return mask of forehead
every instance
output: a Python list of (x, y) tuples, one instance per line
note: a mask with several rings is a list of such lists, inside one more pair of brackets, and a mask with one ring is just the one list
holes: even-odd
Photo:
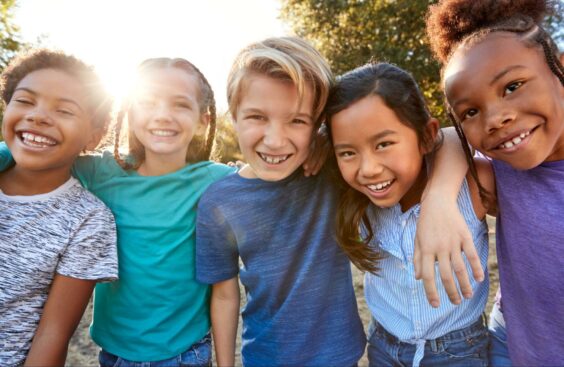
[(32, 91), (44, 97), (55, 99), (65, 99), (72, 100), (84, 107), (88, 106), (87, 90), (82, 82), (76, 77), (67, 72), (57, 69), (39, 69), (28, 74), (17, 84), (16, 89), (24, 89)]
[(505, 70), (518, 65), (535, 70), (541, 68), (548, 68), (542, 53), (537, 47), (530, 46), (526, 44), (515, 35), (507, 32), (493, 32), (475, 43), (460, 45), (453, 54), (444, 70), (443, 77), (445, 89), (447, 96), (452, 87), (461, 82), (465, 84), (474, 82), (483, 84), (490, 81), (497, 75)]
[(152, 93), (162, 95), (181, 95), (190, 98), (196, 99), (199, 95), (200, 90), (199, 85), (199, 79), (189, 71), (175, 67), (168, 67), (164, 68), (160, 68), (144, 71), (142, 75), (138, 78), (135, 88), (135, 93)]
[[(250, 107), (263, 108), (270, 108), (280, 110), (285, 110), (290, 113), (299, 113), (306, 114), (311, 116), (313, 111), (313, 90), (307, 82), (302, 97), (300, 101), (296, 85), (292, 81), (279, 79), (260, 74), (253, 74), (242, 84), (241, 89), (240, 108)], [(299, 112), (295, 109), (299, 103)]]

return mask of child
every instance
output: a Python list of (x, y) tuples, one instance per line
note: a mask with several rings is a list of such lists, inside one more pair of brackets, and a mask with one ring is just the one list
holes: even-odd
[[(15, 164), (0, 173), (0, 307), (0, 366), (64, 365), (69, 341), (80, 320), (96, 282), (114, 280), (118, 274), (115, 224), (112, 214), (105, 205), (82, 187), (71, 175), (71, 165), (83, 149), (94, 149), (104, 134), (110, 118), (111, 102), (101, 89), (101, 83), (93, 71), (81, 61), (71, 56), (48, 50), (36, 50), (17, 56), (1, 75), (1, 92), (5, 106), (2, 125), (2, 135), (12, 153)], [(1, 161), (6, 162), (12, 157), (3, 155)]]
[[(467, 141), (477, 150), (491, 158), (498, 187), (499, 212), (496, 235), (503, 313), (507, 328), (507, 341), (512, 362), (517, 365), (562, 365), (564, 352), (564, 290), (558, 281), (564, 278), (564, 268), (561, 255), (564, 241), (564, 223), (560, 218), (564, 204), (564, 71), (557, 47), (540, 24), (548, 7), (546, 1), (527, 0), (517, 2), (443, 1), (431, 8), (427, 27), (434, 51), (443, 64), (443, 82), (448, 105), (463, 142)], [(435, 250), (431, 247), (426, 250), (433, 254)]]
[[(201, 199), (198, 210), (197, 239), (197, 279), (213, 285), (211, 311), (217, 362), (219, 366), (233, 366), (239, 304), (238, 275), (246, 290), (247, 302), (243, 310), (242, 361), (245, 366), (351, 366), (357, 363), (364, 351), (365, 337), (357, 309), (349, 263), (332, 236), (337, 192), (324, 170), (316, 177), (303, 177), (300, 167), (307, 157), (312, 136), (320, 124), (320, 116), (326, 100), (331, 80), (329, 67), (317, 51), (301, 39), (288, 37), (267, 39), (249, 46), (237, 56), (228, 79), (228, 100), (242, 152), (247, 163), (237, 174), (231, 175), (211, 186)], [(239, 270), (239, 257), (243, 263)]]
[[(487, 332), (482, 315), (488, 298), (488, 282), (473, 282), (474, 297), (458, 306), (447, 304), (436, 310), (426, 303), (424, 286), (415, 279), (413, 266), (414, 236), (419, 213), (421, 196), (427, 182), (427, 163), (425, 157), (436, 149), (438, 121), (430, 116), (419, 88), (411, 76), (396, 66), (381, 63), (362, 66), (341, 76), (331, 93), (327, 106), (328, 131), (333, 143), (338, 166), (344, 181), (350, 186), (343, 195), (337, 215), (337, 239), (353, 262), (369, 272), (365, 274), (365, 295), (372, 317), (369, 335), (368, 357), (371, 366), (395, 365), (452, 366), (483, 366), (487, 364)], [(478, 186), (469, 178), (464, 184), (458, 198), (458, 204), (466, 220), (483, 265), (487, 263), (488, 245), (487, 226), (484, 220), (486, 209), (481, 202)], [(479, 173), (487, 176), (489, 166), (480, 164)], [(363, 263), (370, 258), (380, 260), (371, 264)]]
[[(73, 168), (80, 181), (111, 208), (114, 214), (118, 231), (119, 282), (97, 286), (95, 290), (93, 322), (90, 329), (93, 340), (102, 348), (99, 356), (100, 366), (130, 366), (144, 361), (153, 366), (178, 366), (182, 365), (207, 366), (211, 363), (209, 304), (209, 287), (195, 281), (194, 250), (195, 211), (198, 200), (209, 184), (231, 172), (232, 168), (208, 161), (212, 148), (215, 130), (215, 104), (212, 90), (206, 79), (196, 67), (184, 59), (159, 58), (146, 60), (140, 65), (138, 82), (132, 92), (129, 100), (118, 116), (114, 154), (106, 152), (101, 156), (84, 156), (79, 158)], [(129, 128), (129, 153), (123, 160), (119, 153), (119, 140), (122, 123), (127, 115)]]

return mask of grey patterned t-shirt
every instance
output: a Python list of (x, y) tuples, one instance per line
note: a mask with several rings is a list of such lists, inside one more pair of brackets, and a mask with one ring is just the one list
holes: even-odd
[(40, 319), (55, 274), (81, 279), (101, 281), (115, 280), (118, 276), (115, 222), (110, 210), (98, 199), (82, 187), (76, 179), (72, 178), (51, 193), (31, 196), (7, 196), (0, 191), (0, 366), (20, 365), (24, 362)]

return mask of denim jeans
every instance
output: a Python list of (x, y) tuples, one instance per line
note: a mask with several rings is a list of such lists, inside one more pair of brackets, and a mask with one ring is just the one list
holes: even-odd
[(508, 351), (506, 330), (503, 315), (497, 303), (495, 303), (490, 314), (489, 323), (490, 342), (489, 353), (490, 365), (493, 367), (501, 367), (512, 366)]
[(99, 359), (100, 367), (210, 367), (212, 359), (211, 346), (211, 335), (208, 333), (203, 339), (195, 343), (187, 350), (177, 356), (164, 360), (148, 362), (139, 362), (127, 360), (102, 350), (99, 352)]
[[(424, 356), (420, 363), (421, 367), (431, 366), (436, 367), (445, 366), (471, 366), (484, 367), (488, 365), (488, 332), (482, 316), (475, 323), (464, 329), (454, 331), (436, 339), (426, 341)], [(412, 366), (417, 345), (402, 342), (396, 337), (388, 332), (373, 319), (369, 328), (368, 353), (369, 367), (392, 366), (397, 367)]]

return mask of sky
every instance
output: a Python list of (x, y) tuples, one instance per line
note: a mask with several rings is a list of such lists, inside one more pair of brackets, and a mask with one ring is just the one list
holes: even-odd
[(24, 41), (35, 42), (41, 37), (42, 46), (59, 49), (76, 56), (95, 67), (111, 92), (118, 94), (124, 91), (137, 66), (142, 60), (152, 57), (182, 57), (194, 63), (206, 76), (215, 92), (218, 110), (227, 111), (225, 85), (231, 63), (238, 52), (249, 44), (267, 37), (291, 34), (289, 28), (278, 19), (280, 5), (279, 0), (58, 0), (18, 0), (14, 21), (19, 27)]

